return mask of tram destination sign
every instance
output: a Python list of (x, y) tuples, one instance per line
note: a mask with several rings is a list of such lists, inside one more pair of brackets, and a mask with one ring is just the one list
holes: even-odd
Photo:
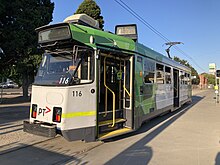
[(70, 26), (60, 26), (56, 27), (50, 28), (40, 31), (39, 30), (38, 37), (38, 43), (42, 43), (54, 41), (61, 40), (63, 40), (71, 38), (71, 33), (69, 27)]
[(138, 39), (137, 28), (136, 24), (130, 24), (126, 25), (117, 25), (115, 28), (115, 33), (118, 35), (130, 38), (136, 41)]

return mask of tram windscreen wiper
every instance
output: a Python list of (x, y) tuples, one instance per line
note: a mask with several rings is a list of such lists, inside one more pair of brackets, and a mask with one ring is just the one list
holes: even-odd
[[(81, 65), (82, 62), (85, 56), (85, 51), (82, 52), (80, 59), (78, 62), (78, 64), (77, 62), (78, 56), (78, 50), (76, 54), (74, 54), (73, 63), (73, 65), (77, 67), (75, 68), (73, 73), (71, 74), (73, 78), (73, 83), (76, 84), (80, 83), (80, 78), (79, 80), (78, 76), (76, 76), (78, 70), (80, 65)], [(77, 65), (75, 64), (77, 63)]]
[(81, 63), (82, 63), (82, 59), (81, 58), (77, 65), (75, 70), (74, 71), (73, 75), (72, 75), (75, 79), (75, 76)]

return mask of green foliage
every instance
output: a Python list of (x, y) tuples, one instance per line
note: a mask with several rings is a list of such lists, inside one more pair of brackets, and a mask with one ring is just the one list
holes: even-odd
[(208, 80), (208, 84), (212, 84), (215, 85), (215, 75), (210, 74), (206, 73), (201, 74), (205, 76), (203, 77), (206, 77)]
[(194, 69), (196, 68), (194, 68), (185, 60), (183, 60), (177, 57), (174, 57), (174, 60), (178, 62), (183, 65), (187, 66), (188, 67), (191, 69), (191, 76), (196, 76), (196, 78), (194, 79), (192, 79), (192, 84), (194, 84), (198, 85), (199, 83), (200, 82), (198, 72)]
[(34, 54), (41, 53), (36, 51), (37, 45), (37, 34), (34, 30), (38, 27), (47, 24), (52, 21), (52, 15), (54, 7), (54, 3), (49, 0), (1, 0), (0, 7), (0, 46), (4, 51), (5, 57), (0, 60), (0, 74), (6, 76), (10, 78), (19, 84), (22, 83), (23, 87), (29, 85), (33, 80), (33, 79), (38, 61), (40, 57), (36, 55), (32, 56)]
[(34, 76), (36, 75), (37, 71), (37, 69), (41, 61), (42, 57), (41, 55), (32, 55), (27, 58), (25, 58), (21, 61), (18, 62), (14, 65), (8, 69), (7, 68), (8, 74), (7, 72), (7, 77), (15, 82), (20, 86), (21, 86), (23, 82), (22, 81), (21, 76), (22, 78), (23, 73), (27, 73), (25, 74), (28, 75), (29, 79), (29, 83), (30, 83), (34, 81)]
[(104, 24), (103, 16), (101, 16), (101, 10), (99, 6), (98, 6), (94, 0), (84, 0), (80, 5), (75, 13), (76, 14), (80, 14), (84, 13), (88, 15), (93, 18), (99, 22), (99, 26), (102, 30), (104, 26)]

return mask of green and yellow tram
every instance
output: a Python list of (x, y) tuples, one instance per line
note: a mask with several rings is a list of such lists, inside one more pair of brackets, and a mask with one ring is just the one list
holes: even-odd
[(143, 122), (168, 111), (172, 111), (177, 109), (187, 102), (191, 102), (191, 90), (190, 69), (152, 50), (137, 42), (137, 30), (135, 25), (120, 26), (116, 26), (116, 34), (114, 34), (100, 30), (97, 21), (84, 14), (69, 17), (62, 23), (44, 26), (37, 29), (39, 45), (45, 52), (32, 88), (30, 115), (30, 120), (24, 122), (24, 131), (39, 135), (52, 137), (60, 134), (69, 141), (78, 140), (92, 141), (105, 139), (137, 130)]

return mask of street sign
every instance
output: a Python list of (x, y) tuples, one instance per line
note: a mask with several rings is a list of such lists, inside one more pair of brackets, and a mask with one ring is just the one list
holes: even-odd
[(220, 77), (220, 70), (216, 70), (216, 77)]
[(216, 64), (214, 63), (210, 63), (209, 66), (209, 73), (215, 75), (216, 69)]

